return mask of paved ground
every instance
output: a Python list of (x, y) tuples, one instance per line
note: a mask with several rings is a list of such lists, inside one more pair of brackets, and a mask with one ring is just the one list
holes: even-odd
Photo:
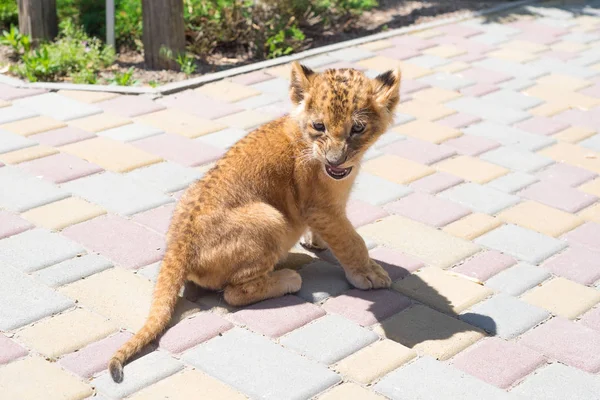
[(299, 294), (241, 309), (226, 308), (218, 294), (204, 293), (196, 303), (182, 299), (176, 323), (152, 350), (126, 367), (125, 383), (115, 386), (104, 370), (109, 357), (144, 321), (164, 244), (164, 236), (174, 204), (184, 188), (248, 130), (287, 111), (288, 66), (245, 75), (153, 101), (147, 98), (76, 92), (47, 93), (0, 86), (0, 189), (0, 397), (6, 399), (113, 399), (131, 396), (135, 399), (408, 399), (600, 399), (600, 148), (600, 9), (590, 5), (522, 10), (507, 21), (469, 21), (351, 48), (305, 61), (315, 68), (347, 66), (364, 69), (370, 75), (399, 64), (404, 70), (404, 99), (395, 126), (370, 152), (349, 206), (350, 217), (370, 246), (373, 257), (383, 262), (395, 281), (391, 290), (364, 292), (351, 289), (329, 253), (318, 258), (295, 249), (287, 264), (299, 270), (305, 282)]

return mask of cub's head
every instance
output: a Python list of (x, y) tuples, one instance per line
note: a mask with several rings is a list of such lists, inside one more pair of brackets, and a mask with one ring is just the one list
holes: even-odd
[(392, 123), (395, 109), (400, 99), (399, 93), (401, 76), (400, 70), (391, 70), (371, 79), (360, 72), (352, 69), (327, 70), (322, 73), (317, 73), (295, 61), (292, 65), (290, 95), (295, 107), (293, 115), (299, 125), (305, 140), (312, 145), (311, 157), (322, 162), (327, 175), (336, 180), (343, 179), (350, 175), (354, 166), (359, 162), (363, 154)]

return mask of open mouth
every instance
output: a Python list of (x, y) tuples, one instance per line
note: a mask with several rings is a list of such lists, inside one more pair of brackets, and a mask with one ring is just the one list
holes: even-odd
[(327, 165), (325, 165), (325, 169), (328, 175), (332, 178), (338, 180), (344, 179), (346, 177), (351, 173), (352, 167), (344, 168), (340, 168)]

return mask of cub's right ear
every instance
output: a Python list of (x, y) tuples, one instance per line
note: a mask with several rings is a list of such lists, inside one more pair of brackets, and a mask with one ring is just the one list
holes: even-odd
[(306, 92), (307, 92), (310, 86), (310, 78), (315, 74), (313, 70), (296, 61), (291, 64), (291, 74), (290, 97), (293, 103), (297, 105), (304, 100)]

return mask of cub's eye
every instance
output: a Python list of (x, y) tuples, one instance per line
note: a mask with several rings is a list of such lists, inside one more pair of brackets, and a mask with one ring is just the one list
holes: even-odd
[(361, 124), (355, 124), (352, 126), (351, 133), (352, 134), (359, 134), (365, 131), (365, 125)]
[(313, 126), (314, 129), (318, 131), (323, 132), (325, 131), (325, 125), (323, 123), (317, 122), (313, 122), (312, 126)]

